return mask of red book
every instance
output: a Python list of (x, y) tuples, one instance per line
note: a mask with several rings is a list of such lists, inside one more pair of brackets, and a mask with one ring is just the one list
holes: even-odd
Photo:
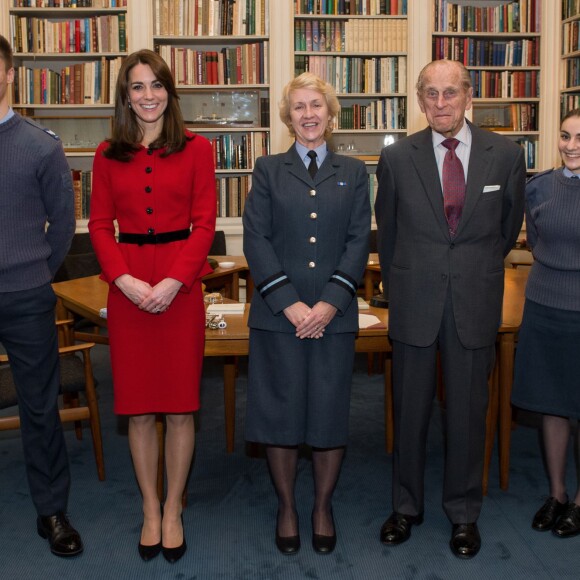
[(81, 48), (81, 21), (77, 19), (74, 22), (74, 48), (74, 52), (80, 52)]

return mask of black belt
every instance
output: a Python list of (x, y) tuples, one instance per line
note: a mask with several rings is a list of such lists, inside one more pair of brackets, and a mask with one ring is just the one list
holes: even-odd
[(187, 239), (190, 234), (190, 229), (184, 229), (175, 231), (159, 233), (160, 234), (143, 234), (123, 233), (119, 233), (118, 239), (119, 243), (125, 243), (142, 245), (145, 244), (162, 244)]

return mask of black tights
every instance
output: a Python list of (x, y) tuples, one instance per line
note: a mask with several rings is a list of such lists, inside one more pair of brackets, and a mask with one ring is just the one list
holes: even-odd
[[(278, 510), (277, 529), (280, 536), (287, 537), (298, 535), (298, 519), (294, 495), (298, 456), (298, 447), (287, 447), (267, 446), (266, 451), (269, 467), (274, 486), (278, 497)], [(315, 496), (312, 515), (313, 521), (313, 533), (330, 536), (335, 532), (332, 521), (332, 496), (337, 482), (345, 451), (344, 447), (327, 449), (312, 448), (312, 454)]]

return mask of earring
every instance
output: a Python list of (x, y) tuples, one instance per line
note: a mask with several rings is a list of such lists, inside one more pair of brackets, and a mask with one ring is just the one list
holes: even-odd
[(128, 99), (128, 106), (130, 110), (132, 108), (131, 103), (130, 99), (129, 101)]

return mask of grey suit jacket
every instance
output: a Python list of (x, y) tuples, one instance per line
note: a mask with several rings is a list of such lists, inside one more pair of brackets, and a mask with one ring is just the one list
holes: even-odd
[(313, 181), (293, 145), (286, 153), (257, 158), (243, 217), (244, 251), (256, 286), (250, 312), (249, 327), (290, 333), (296, 330), (282, 312), (285, 308), (300, 300), (311, 306), (322, 300), (335, 306), (338, 312), (326, 329), (326, 333), (351, 332), (358, 330), (358, 310), (356, 300), (356, 291), (367, 261), (371, 213), (365, 165), (361, 161), (329, 152)]
[(469, 125), (473, 136), (468, 169), (465, 205), (455, 238), (451, 240), (444, 213), (442, 189), (434, 153), (430, 128), (409, 136), (382, 150), (377, 172), (379, 184), (375, 208), (378, 231), (378, 246), (385, 294), (389, 299), (389, 332), (392, 339), (423, 348), (434, 343), (440, 327), (447, 291), (450, 286), (456, 326), (460, 340), (466, 348), (479, 348), (493, 344), (501, 321), (504, 275), (504, 258), (513, 246), (522, 225), (526, 168), (522, 149), (507, 138)]

